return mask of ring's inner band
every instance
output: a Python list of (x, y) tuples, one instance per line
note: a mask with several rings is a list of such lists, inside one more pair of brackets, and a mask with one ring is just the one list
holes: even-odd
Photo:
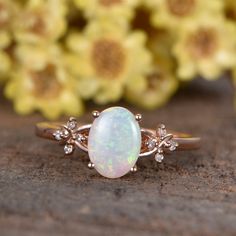
[[(185, 133), (173, 132), (168, 132), (174, 135), (173, 140), (177, 142), (178, 146), (177, 150), (191, 150), (199, 148), (200, 146), (201, 139), (198, 137), (194, 137), (190, 135)], [(43, 122), (36, 124), (36, 135), (42, 138), (53, 140), (55, 140), (54, 134), (56, 130), (60, 129), (62, 127), (63, 123)], [(146, 144), (147, 140), (152, 136), (156, 136), (156, 131), (151, 129), (149, 129), (141, 128), (142, 137), (142, 141), (141, 154), (147, 152), (148, 152), (148, 148)], [(82, 134), (87, 138), (89, 133), (89, 128), (90, 130), (91, 125), (84, 125), (86, 126), (81, 126), (79, 129), (81, 133)], [(87, 149), (87, 139), (82, 143), (82, 144), (81, 148), (86, 151)]]

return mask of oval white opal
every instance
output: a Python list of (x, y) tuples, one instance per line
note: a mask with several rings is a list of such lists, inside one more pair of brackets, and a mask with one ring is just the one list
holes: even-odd
[(93, 163), (96, 170), (102, 175), (109, 178), (117, 178), (122, 176), (129, 172), (131, 168), (135, 165), (139, 155), (141, 147), (141, 133), (139, 125), (134, 116), (131, 112), (126, 109), (122, 107), (113, 107), (107, 109), (100, 113), (99, 117), (95, 119), (90, 130), (88, 140), (88, 151), (91, 162)]

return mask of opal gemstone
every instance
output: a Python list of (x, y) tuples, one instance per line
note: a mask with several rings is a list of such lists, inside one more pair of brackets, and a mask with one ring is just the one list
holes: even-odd
[(95, 119), (90, 130), (88, 140), (88, 151), (91, 162), (93, 163), (96, 170), (102, 175), (109, 178), (117, 178), (122, 176), (129, 172), (131, 168), (135, 165), (139, 155), (141, 147), (141, 133), (139, 125), (134, 116), (131, 112), (126, 109), (122, 107), (113, 107), (107, 109), (100, 113), (99, 117)]

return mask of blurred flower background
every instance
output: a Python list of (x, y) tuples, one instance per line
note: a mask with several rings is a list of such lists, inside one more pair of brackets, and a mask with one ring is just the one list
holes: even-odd
[(214, 80), (219, 78), (225, 73), (230, 72), (234, 85), (236, 80), (236, 0), (85, 0), (0, 0), (0, 84), (6, 98), (11, 100), (17, 113), (22, 114), (29, 114), (35, 111), (40, 111), (47, 119), (55, 119), (63, 114), (77, 116), (82, 114), (87, 100), (91, 100), (98, 104), (107, 104), (116, 102), (122, 99), (141, 107), (148, 109), (154, 109), (165, 104), (177, 90), (180, 84), (198, 77), (202, 77), (207, 80)]

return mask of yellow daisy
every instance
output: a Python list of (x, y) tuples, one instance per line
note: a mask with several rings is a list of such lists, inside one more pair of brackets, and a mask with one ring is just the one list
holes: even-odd
[(197, 75), (203, 76), (207, 79), (215, 79), (219, 77), (224, 69), (228, 69), (235, 65), (236, 61), (235, 52), (236, 54), (236, 32), (235, 25), (222, 18), (218, 17), (204, 16), (190, 21), (184, 25), (180, 32), (180, 35), (174, 48), (174, 53), (179, 64), (178, 73), (181, 79), (188, 80)]
[(222, 13), (223, 4), (222, 0), (215, 0), (211, 1), (201, 0), (146, 0), (147, 4), (153, 12), (152, 21), (154, 25), (159, 26), (163, 26), (174, 29), (187, 21), (192, 20), (192, 18), (200, 14), (208, 14), (206, 15), (212, 14), (214, 15)]
[(161, 106), (165, 104), (176, 91), (178, 87), (178, 81), (174, 74), (174, 65), (173, 58), (167, 56), (166, 52), (158, 51), (159, 53), (155, 57), (153, 66), (149, 73), (145, 78), (146, 79), (141, 78), (137, 78), (134, 84), (126, 87), (125, 92), (125, 99), (131, 103), (146, 109), (154, 109)]
[(11, 34), (12, 20), (13, 22), (16, 13), (17, 5), (11, 0), (0, 0), (0, 49), (8, 47), (11, 42), (12, 39)]
[(113, 21), (121, 25), (122, 26), (126, 26), (127, 21), (131, 19), (134, 15), (134, 10), (137, 6), (139, 4), (140, 0), (104, 0), (74, 0), (75, 4), (81, 9), (83, 10), (86, 17), (86, 18), (90, 19), (94, 19), (95, 18), (101, 20), (109, 21)]
[(72, 72), (78, 76), (78, 86), (79, 92), (84, 98), (88, 99), (93, 98), (98, 103), (102, 104), (119, 100), (122, 96), (124, 84), (132, 83), (135, 78), (144, 76), (149, 70), (151, 63), (151, 57), (149, 52), (145, 47), (145, 35), (140, 32), (127, 32), (119, 30), (108, 23), (104, 24), (96, 23), (91, 23), (82, 34), (75, 33), (68, 36), (67, 44), (71, 51), (74, 52), (69, 58)]
[(15, 18), (18, 7), (16, 3), (12, 0), (0, 0), (0, 81), (2, 81), (6, 79), (11, 66), (11, 59), (9, 54), (12, 42), (12, 23)]
[(15, 68), (11, 78), (6, 87), (5, 93), (7, 97), (13, 100), (16, 111), (20, 114), (28, 114), (36, 110), (42, 112), (44, 116), (50, 119), (54, 119), (63, 114), (76, 116), (81, 114), (83, 110), (83, 106), (81, 101), (75, 90), (75, 81), (67, 72), (64, 65), (62, 51), (56, 45), (44, 47), (24, 45), (20, 45), (16, 50), (16, 57), (18, 61), (17, 67)]
[(0, 50), (0, 81), (5, 81), (3, 80), (7, 79), (7, 74), (10, 70), (11, 66), (11, 60), (9, 56), (4, 50)]
[(44, 42), (53, 41), (57, 39), (65, 33), (66, 27), (66, 18), (65, 20), (66, 12), (66, 6), (63, 0), (29, 0), (19, 13), (14, 25), (14, 31), (16, 40), (22, 43), (40, 43)]

